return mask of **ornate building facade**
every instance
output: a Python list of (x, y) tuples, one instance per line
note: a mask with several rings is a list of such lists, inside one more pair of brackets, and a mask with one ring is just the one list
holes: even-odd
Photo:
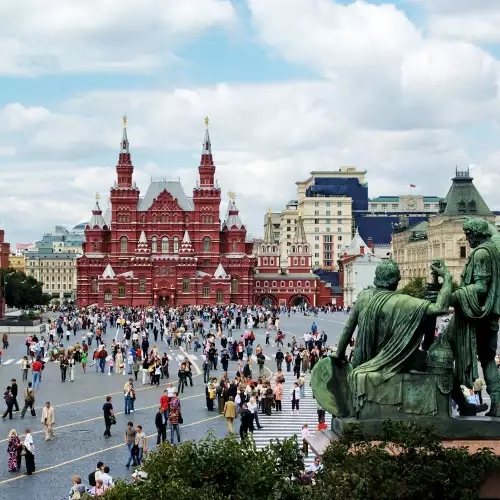
[(413, 278), (422, 277), (430, 280), (430, 264), (433, 259), (444, 259), (454, 281), (460, 284), (462, 271), (470, 254), (470, 249), (462, 228), (465, 217), (482, 218), (494, 222), (495, 216), (487, 205), (474, 185), (469, 170), (461, 171), (457, 169), (450, 188), (445, 198), (441, 199), (439, 203), (439, 213), (428, 220), (414, 225), (407, 225), (404, 220), (396, 229), (392, 237), (393, 258), (400, 266), (402, 278), (399, 286), (406, 286)]
[(257, 251), (257, 268), (254, 276), (255, 282), (254, 302), (259, 305), (270, 306), (299, 306), (306, 305), (312, 307), (333, 303), (331, 291), (327, 284), (311, 271), (312, 265), (312, 258), (311, 247), (307, 239), (303, 221), (300, 211), (298, 214), (293, 239), (287, 249), (287, 260), (286, 267), (281, 261), (280, 245), (275, 241), (273, 224), (270, 210), (269, 210), (265, 228), (265, 234), (264, 239)]
[(179, 180), (153, 179), (143, 198), (133, 178), (133, 170), (125, 118), (118, 163), (116, 169), (117, 178), (110, 192), (110, 207), (103, 213), (97, 200), (91, 219), (85, 229), (84, 255), (77, 260), (78, 275), (77, 296), (79, 305), (121, 306), (160, 305), (249, 304), (253, 303), (254, 274), (255, 260), (252, 256), (252, 243), (246, 241), (246, 229), (239, 216), (234, 197), (231, 192), (226, 220), (221, 224), (220, 217), (221, 191), (215, 179), (216, 168), (213, 160), (207, 120), (197, 184), (191, 197), (187, 197)]

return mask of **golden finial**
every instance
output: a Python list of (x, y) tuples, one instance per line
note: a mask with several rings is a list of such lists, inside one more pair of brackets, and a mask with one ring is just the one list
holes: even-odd
[(100, 198), (100, 195), (97, 191), (95, 195), (95, 196), (97, 202)]
[(126, 128), (127, 124), (127, 117), (125, 113), (123, 116), (123, 127)]
[(228, 192), (228, 195), (230, 199), (234, 200), (236, 198), (236, 194), (233, 192)]
[(205, 125), (207, 129), (209, 125), (209, 118), (210, 117), (206, 116), (204, 122), (205, 120)]

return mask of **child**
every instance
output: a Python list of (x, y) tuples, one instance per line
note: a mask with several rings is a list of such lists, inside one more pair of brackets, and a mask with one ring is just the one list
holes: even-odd
[(109, 370), (108, 369), (108, 374), (109, 376), (113, 373), (114, 363), (113, 357), (110, 354), (107, 358)]
[(308, 424), (304, 424), (302, 427), (302, 432), (301, 430), (302, 438), (302, 453), (303, 451), (305, 457), (309, 456), (308, 455), (308, 445), (307, 438), (310, 436), (308, 428)]

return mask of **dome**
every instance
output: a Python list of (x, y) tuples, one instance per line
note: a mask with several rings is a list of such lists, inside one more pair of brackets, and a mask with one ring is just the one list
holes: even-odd
[(75, 226), (74, 226), (72, 230), (75, 231), (79, 231), (83, 232), (85, 229), (85, 227), (90, 223), (88, 222), (82, 222)]

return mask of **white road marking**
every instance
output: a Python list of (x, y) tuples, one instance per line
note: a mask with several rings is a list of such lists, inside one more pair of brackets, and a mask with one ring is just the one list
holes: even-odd
[(14, 361), (16, 360), (12, 358), (13, 359), (9, 359), (5, 361), (1, 364), (6, 365), (7, 365), (13, 362)]

